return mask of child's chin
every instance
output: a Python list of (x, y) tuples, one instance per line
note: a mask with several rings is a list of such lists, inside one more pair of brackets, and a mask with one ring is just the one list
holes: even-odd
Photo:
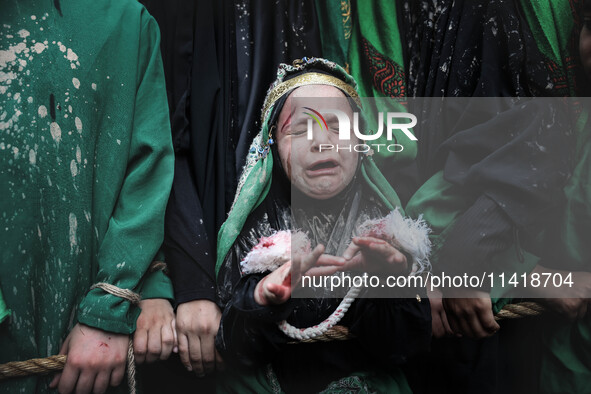
[(315, 185), (305, 190), (298, 189), (303, 193), (309, 197), (320, 200), (326, 200), (334, 197), (340, 193), (345, 187), (339, 184), (338, 185), (330, 184), (331, 185), (324, 184), (321, 185)]

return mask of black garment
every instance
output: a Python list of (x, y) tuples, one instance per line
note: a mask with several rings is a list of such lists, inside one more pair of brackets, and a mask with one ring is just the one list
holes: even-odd
[(217, 233), (232, 202), (239, 173), (253, 137), (258, 132), (260, 112), (267, 89), (274, 79), (278, 64), (306, 56), (320, 56), (319, 34), (313, 1), (203, 1), (191, 2), (175, 0), (171, 1), (143, 0), (144, 4), (159, 23), (162, 35), (162, 49), (172, 122), (173, 140), (176, 156), (175, 177), (166, 215), (164, 250), (174, 286), (177, 304), (201, 298), (215, 301), (215, 256)]
[(385, 216), (387, 210), (363, 182), (358, 181), (335, 197), (324, 201), (303, 201), (308, 197), (297, 195), (298, 207), (290, 207), (290, 188), (285, 177), (274, 167), (272, 188), (263, 202), (248, 218), (238, 238), (224, 261), (218, 276), (219, 299), (224, 312), (215, 345), (224, 359), (241, 367), (260, 367), (271, 362), (283, 390), (287, 392), (317, 392), (333, 381), (359, 370), (381, 370), (402, 365), (411, 358), (428, 350), (430, 341), (430, 306), (423, 293), (421, 302), (414, 298), (394, 299), (363, 298), (355, 301), (339, 324), (347, 326), (356, 338), (350, 341), (289, 345), (290, 339), (279, 330), (277, 322), (285, 319), (296, 327), (306, 327), (317, 324), (329, 316), (342, 301), (319, 289), (319, 297), (312, 299), (292, 298), (283, 305), (262, 307), (254, 301), (254, 289), (265, 274), (240, 275), (240, 262), (262, 237), (271, 235), (274, 231), (297, 228), (307, 233), (313, 246), (319, 243), (326, 245), (326, 253), (340, 255), (349, 243), (354, 230), (365, 219)]
[[(543, 107), (530, 103), (530, 111), (525, 114), (512, 106), (510, 100), (499, 99), (496, 108), (489, 108), (487, 114), (479, 113), (480, 122), (487, 118), (489, 127), (479, 127), (479, 123), (471, 124), (470, 116), (474, 114), (473, 107), (445, 108), (444, 117), (457, 121), (457, 127), (447, 128), (451, 133), (415, 128), (419, 140), (418, 161), (421, 183), (443, 169), (445, 180), (463, 188), (464, 196), (472, 201), (445, 236), (444, 247), (436, 252), (434, 269), (449, 272), (453, 270), (481, 272), (490, 267), (491, 260), (496, 253), (514, 246), (518, 238), (532, 238), (543, 227), (540, 222), (552, 208), (560, 204), (563, 186), (571, 172), (572, 142), (569, 119), (561, 119), (565, 127), (558, 132), (537, 127), (547, 119)], [(406, 47), (407, 92), (413, 97), (495, 97), (560, 96), (568, 94), (557, 85), (546, 60), (540, 52), (517, 1), (481, 0), (398, 0), (399, 20)], [(501, 392), (506, 389), (504, 372), (498, 366), (498, 336), (475, 341), (466, 338), (434, 340), (430, 356), (420, 364), (410, 365), (407, 371), (414, 393), (470, 393)], [(435, 108), (410, 109), (421, 121), (428, 117), (441, 115)], [(547, 149), (545, 156), (528, 148), (527, 143), (536, 141)], [(532, 185), (544, 185), (543, 189), (535, 189)]]
[[(490, 101), (484, 110), (476, 99), (458, 109), (449, 104), (433, 109), (433, 102), (411, 109), (423, 123), (432, 127), (416, 127), (419, 144), (418, 163), (420, 176), (423, 182), (442, 169), (445, 179), (453, 184), (461, 186), (463, 194), (473, 201), (445, 236), (445, 245), (436, 253), (437, 269), (452, 273), (481, 273), (486, 270), (495, 254), (514, 245), (517, 233), (524, 243), (535, 238), (549, 217), (548, 212), (559, 204), (563, 196), (562, 189), (572, 170), (574, 146), (571, 120), (567, 111), (559, 112), (556, 120), (551, 102), (504, 99), (500, 97), (521, 97), (565, 94), (562, 90), (549, 88), (552, 75), (516, 2), (480, 0), (402, 2), (404, 13), (400, 19), (406, 36), (408, 67), (408, 92), (416, 97), (499, 97)], [(442, 119), (453, 126), (436, 127)]]

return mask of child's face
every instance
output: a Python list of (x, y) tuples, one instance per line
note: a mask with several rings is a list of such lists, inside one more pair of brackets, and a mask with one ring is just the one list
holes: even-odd
[(328, 109), (337, 109), (347, 114), (353, 120), (353, 112), (344, 95), (339, 89), (326, 85), (310, 85), (295, 89), (287, 99), (280, 113), (275, 133), (280, 160), (292, 184), (309, 197), (323, 200), (336, 196), (350, 183), (355, 174), (359, 157), (359, 153), (352, 150), (321, 149), (320, 144), (337, 146), (341, 142), (341, 145), (355, 145), (356, 141), (340, 141), (338, 133), (338, 121), (335, 115), (325, 114), (324, 118), (328, 125), (328, 130), (321, 130), (317, 123), (313, 121), (313, 139), (308, 139), (307, 131), (309, 115), (304, 112), (311, 112), (304, 108), (304, 100), (292, 100), (296, 98), (339, 98), (343, 100), (314, 100), (314, 110), (321, 112)]
[(591, 0), (584, 0), (584, 26), (581, 32), (580, 39), (580, 56), (587, 76), (591, 81)]

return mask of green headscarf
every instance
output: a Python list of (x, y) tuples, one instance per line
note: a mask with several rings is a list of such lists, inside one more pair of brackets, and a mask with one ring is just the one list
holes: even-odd
[[(273, 164), (273, 157), (270, 147), (269, 130), (274, 107), (281, 97), (285, 97), (298, 87), (315, 84), (326, 84), (337, 87), (359, 104), (359, 100), (356, 81), (342, 67), (331, 61), (320, 58), (302, 58), (294, 61), (292, 65), (280, 64), (277, 74), (277, 78), (268, 91), (263, 109), (261, 130), (252, 142), (238, 185), (234, 201), (227, 218), (218, 233), (216, 271), (217, 275), (226, 255), (242, 230), (248, 216), (264, 200), (268, 193), (271, 185)], [(375, 164), (371, 156), (366, 156), (362, 162), (360, 171), (363, 178), (390, 211), (401, 206), (400, 199)], [(318, 69), (329, 74), (323, 79), (305, 78), (307, 69), (312, 73)], [(303, 74), (303, 78), (293, 79), (288, 78), (295, 73)]]

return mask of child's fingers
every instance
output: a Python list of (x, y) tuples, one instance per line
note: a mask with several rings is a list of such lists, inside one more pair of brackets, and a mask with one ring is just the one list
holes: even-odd
[(395, 265), (402, 264), (406, 265), (407, 261), (406, 256), (401, 252), (397, 249), (391, 245), (385, 242), (376, 243), (372, 242), (367, 246), (368, 250), (372, 253), (381, 257), (383, 261), (390, 265)]
[(344, 265), (339, 267), (341, 271), (354, 271), (362, 269), (366, 266), (365, 258), (362, 254), (358, 254), (346, 261)]
[(305, 273), (306, 276), (326, 276), (331, 275), (342, 269), (342, 266), (324, 266), (322, 267), (316, 267), (312, 268)]
[(267, 301), (273, 304), (277, 304), (285, 302), (290, 296), (290, 290), (288, 287), (268, 282), (266, 285), (266, 291), (268, 292)]
[(388, 244), (387, 242), (381, 239), (372, 237), (354, 237), (352, 240), (354, 244), (355, 244), (359, 246), (369, 246), (372, 244)]
[(353, 258), (361, 249), (361, 247), (354, 242), (352, 242), (347, 248), (343, 254), (343, 258), (347, 260), (349, 260)]
[(294, 259), (293, 263), (292, 272), (293, 274), (292, 283), (297, 283), (299, 278), (301, 274), (307, 271), (315, 265), (320, 258), (324, 252), (324, 247), (321, 243), (313, 249), (311, 253), (304, 256), (300, 259)]
[(316, 266), (341, 266), (345, 265), (346, 260), (342, 257), (332, 256), (333, 255), (322, 254), (318, 259), (316, 263)]
[[(403, 271), (407, 269), (408, 263), (406, 256), (404, 254), (389, 243), (381, 239), (370, 237), (354, 237), (352, 242), (361, 249), (363, 253), (367, 255), (368, 259), (362, 259), (362, 262), (367, 263), (378, 262), (378, 265), (384, 266), (384, 263), (390, 270), (394, 268), (398, 271)], [(371, 266), (366, 268), (378, 269), (379, 266)]]

